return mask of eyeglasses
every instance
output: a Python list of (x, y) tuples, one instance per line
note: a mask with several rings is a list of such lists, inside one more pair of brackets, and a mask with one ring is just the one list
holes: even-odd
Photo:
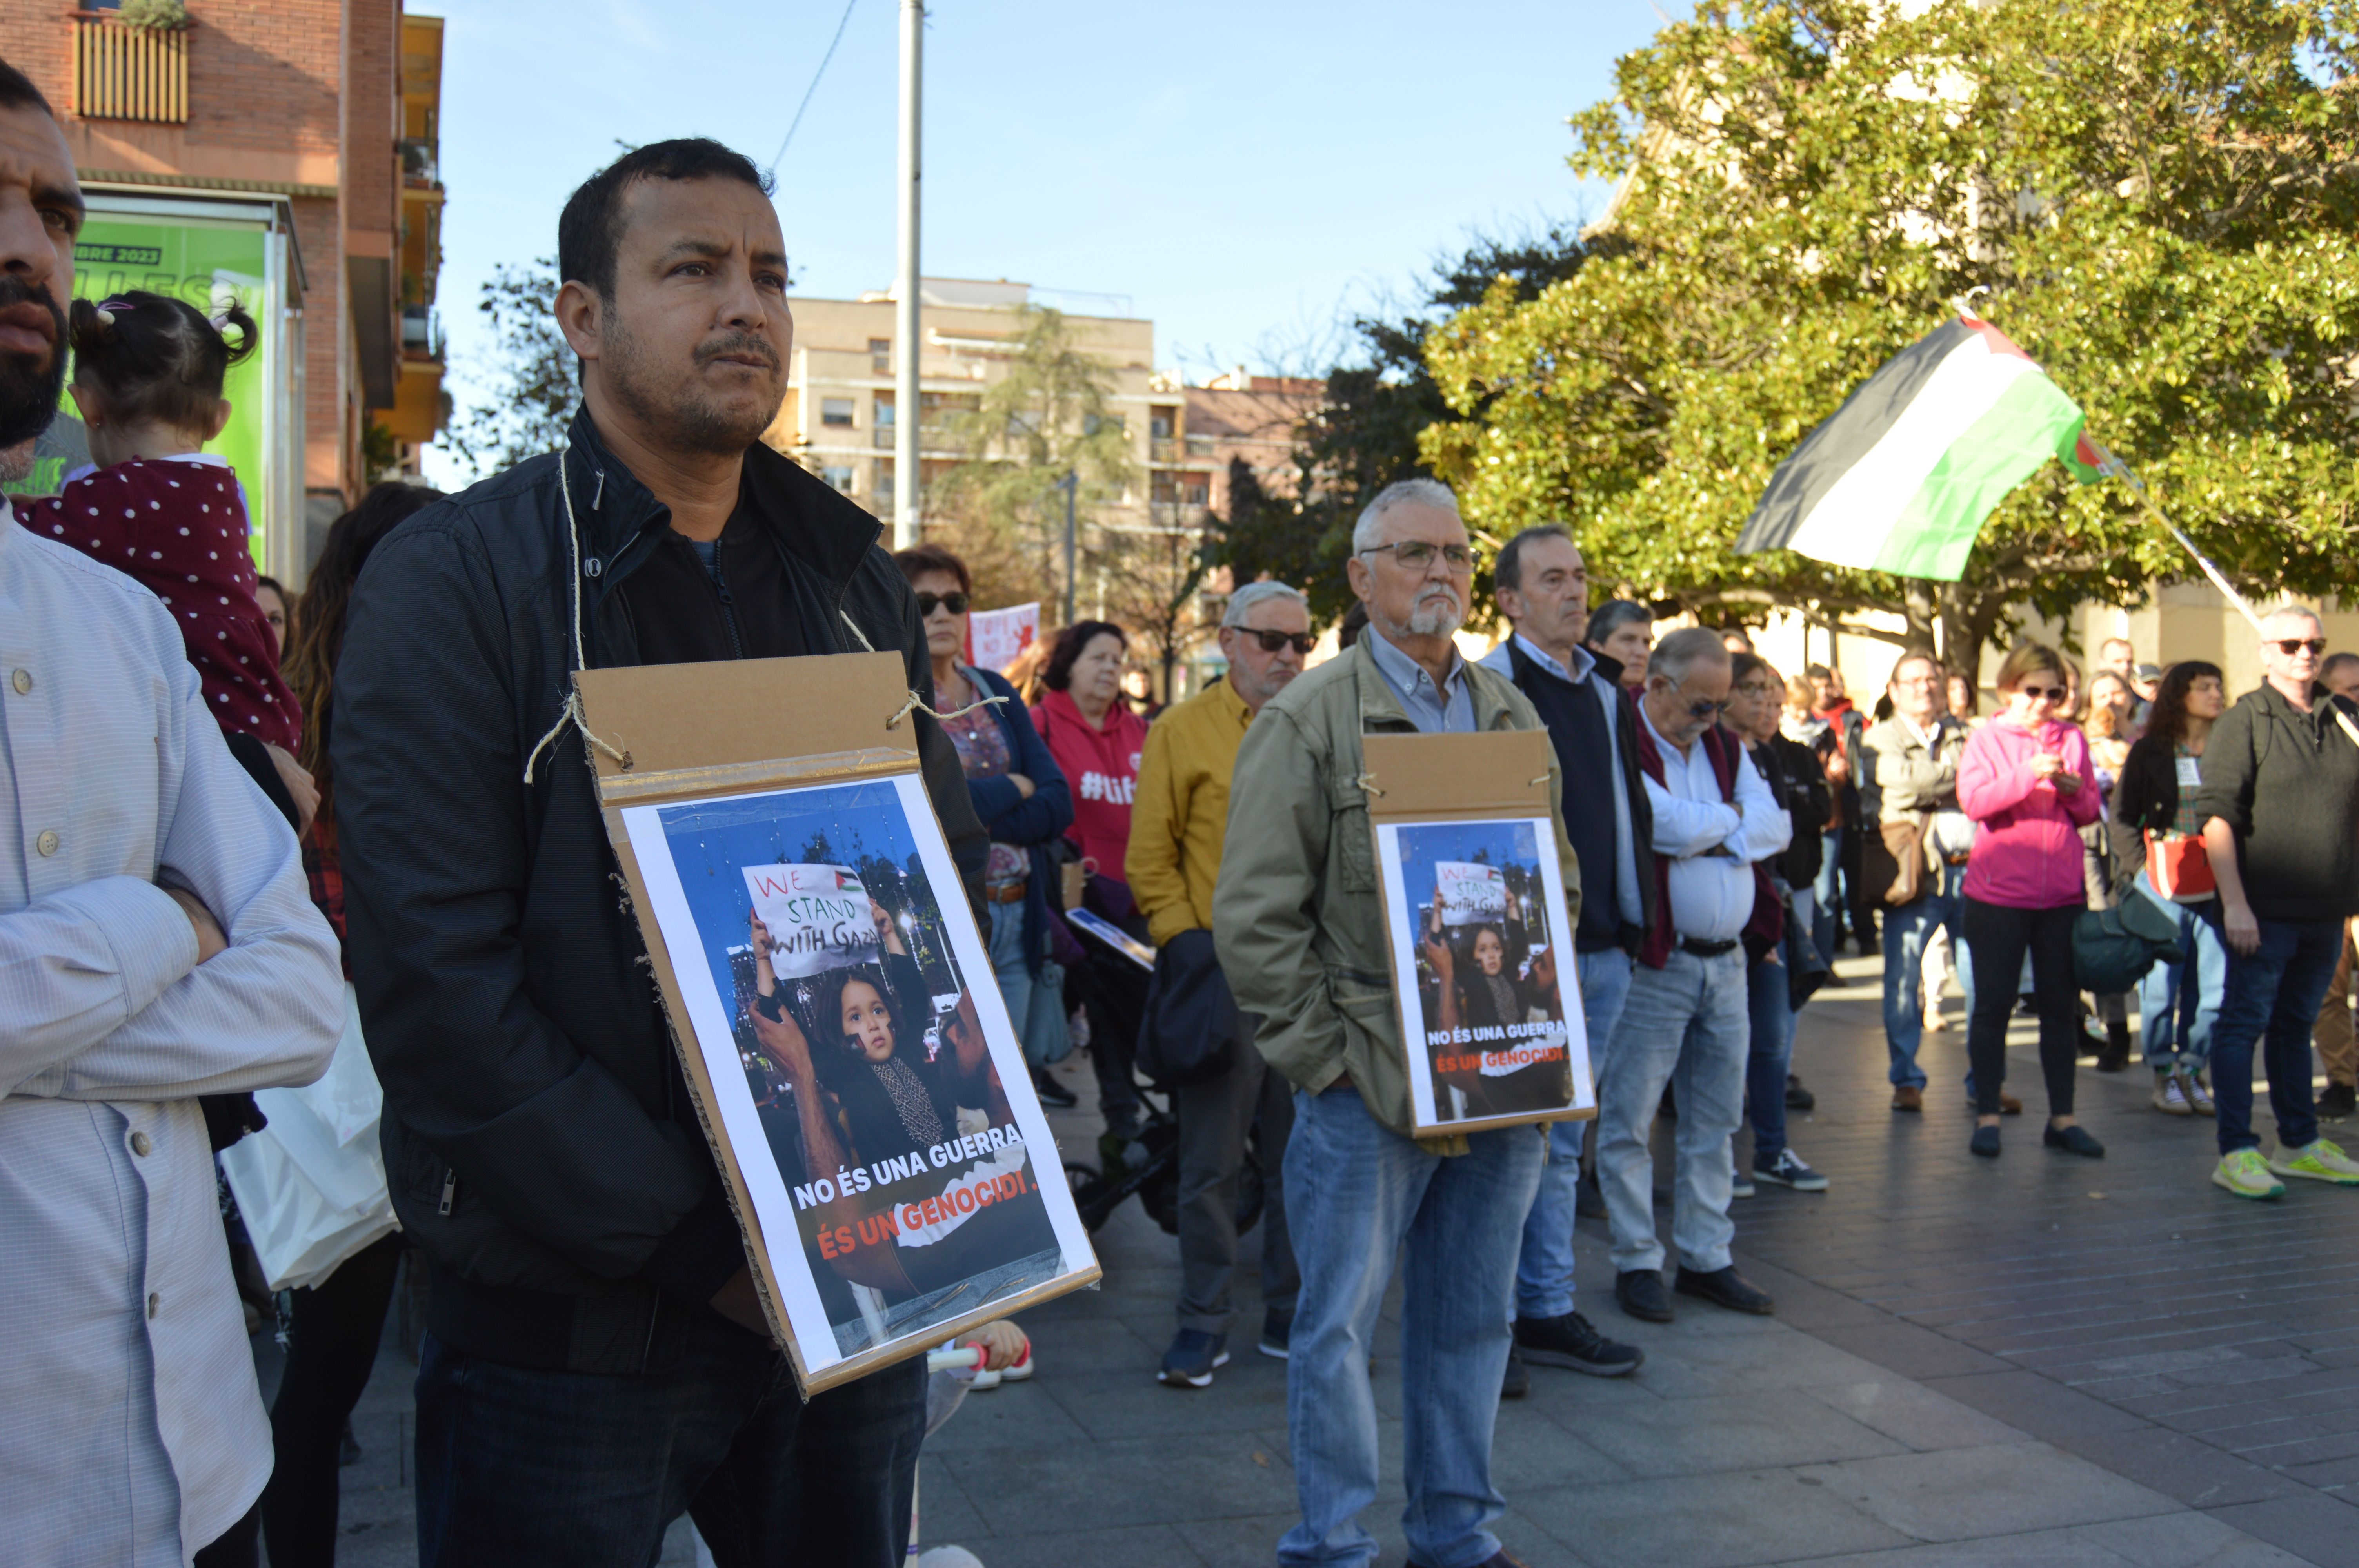
[(969, 593), (959, 591), (940, 595), (920, 591), (915, 595), (921, 620), (929, 618), (938, 607), (948, 610), (953, 615), (965, 614), (971, 601)]
[(1731, 705), (1727, 700), (1704, 700), (1688, 702), (1688, 710), (1691, 717), (1701, 719), (1715, 717), (1724, 712)]
[(1430, 541), (1405, 541), (1388, 545), (1370, 547), (1356, 553), (1366, 555), (1391, 552), (1399, 566), (1407, 569), (1421, 571), (1430, 568), (1438, 551), (1453, 574), (1471, 574), (1474, 562), (1473, 552), (1467, 546), (1453, 544), (1437, 546)]
[(1288, 633), (1278, 631), (1239, 627), (1234, 629), (1242, 635), (1256, 639), (1263, 653), (1274, 654), (1290, 644), (1298, 654), (1307, 656), (1316, 643), (1317, 638), (1311, 633)]
[(2048, 701), (2063, 702), (2069, 697), (2069, 688), (2062, 687), (2050, 687), (2025, 685), (2017, 688), (2029, 702), (2038, 703)]
[(2284, 639), (2275, 640), (2275, 645), (2282, 654), (2290, 657), (2306, 649), (2314, 656), (2322, 654), (2329, 644), (2324, 638), (2305, 639)]

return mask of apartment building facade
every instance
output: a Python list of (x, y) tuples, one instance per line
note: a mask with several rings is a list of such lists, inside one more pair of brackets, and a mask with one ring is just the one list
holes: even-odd
[[(238, 410), (217, 447), (239, 470), (255, 519), (255, 551), (266, 572), (299, 583), (331, 520), (359, 495), (375, 469), (399, 468), (440, 426), (440, 347), (430, 328), (405, 338), (405, 309), (432, 304), (441, 200), (432, 154), (440, 61), (440, 22), (403, 15), (399, 0), (190, 0), (179, 26), (139, 28), (124, 23), (116, 1), (0, 0), (0, 52), (42, 89), (64, 130), (92, 217), (78, 248), (76, 293), (94, 297), (130, 287), (172, 293), (205, 308), (234, 297), (263, 326), (263, 352), (234, 373), (228, 395)], [(55, 439), (69, 461), (79, 430), (65, 417)], [(394, 434), (390, 449), (371, 424)], [(411, 127), (424, 124), (422, 155)]]

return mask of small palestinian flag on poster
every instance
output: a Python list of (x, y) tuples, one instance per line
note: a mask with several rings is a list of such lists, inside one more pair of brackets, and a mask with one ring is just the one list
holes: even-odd
[(2082, 434), (2083, 413), (2020, 348), (1991, 324), (1962, 313), (1883, 365), (1782, 462), (1736, 543), (1740, 555), (1784, 547), (1839, 566), (1944, 580), (1958, 579), (1984, 522), (2006, 493), (2055, 455), (2085, 484), (2099, 478), (2101, 457)]

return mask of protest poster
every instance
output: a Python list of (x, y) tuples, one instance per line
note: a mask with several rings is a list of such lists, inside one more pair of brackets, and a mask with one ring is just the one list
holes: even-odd
[(1038, 639), (1040, 606), (1037, 600), (995, 611), (973, 611), (968, 622), (968, 663), (976, 667), (1003, 672)]
[[(1093, 1281), (1099, 1273), (950, 852), (926, 795), (907, 719), (899, 663), (886, 654), (582, 672), (587, 723), (624, 761), (600, 756), (601, 795), (698, 1108), (729, 1188), (772, 1328), (788, 1350), (806, 1395), (923, 1351), (967, 1328)], [(813, 754), (759, 756), (794, 744), (777, 715), (799, 712), (803, 743), (840, 748)]]
[(1528, 731), (1472, 735), (1367, 736), (1364, 742), (1377, 871), (1415, 1125), (1420, 1132), (1453, 1131), (1593, 1116), (1595, 1104), (1563, 879), (1549, 804), (1547, 738)]

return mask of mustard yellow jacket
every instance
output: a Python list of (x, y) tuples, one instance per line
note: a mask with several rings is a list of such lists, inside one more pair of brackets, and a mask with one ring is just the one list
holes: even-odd
[(1166, 710), (1149, 730), (1137, 774), (1125, 870), (1135, 900), (1149, 922), (1150, 940), (1159, 946), (1190, 929), (1212, 929), (1214, 890), (1223, 852), (1232, 773), (1254, 715), (1225, 676), (1203, 692)]

